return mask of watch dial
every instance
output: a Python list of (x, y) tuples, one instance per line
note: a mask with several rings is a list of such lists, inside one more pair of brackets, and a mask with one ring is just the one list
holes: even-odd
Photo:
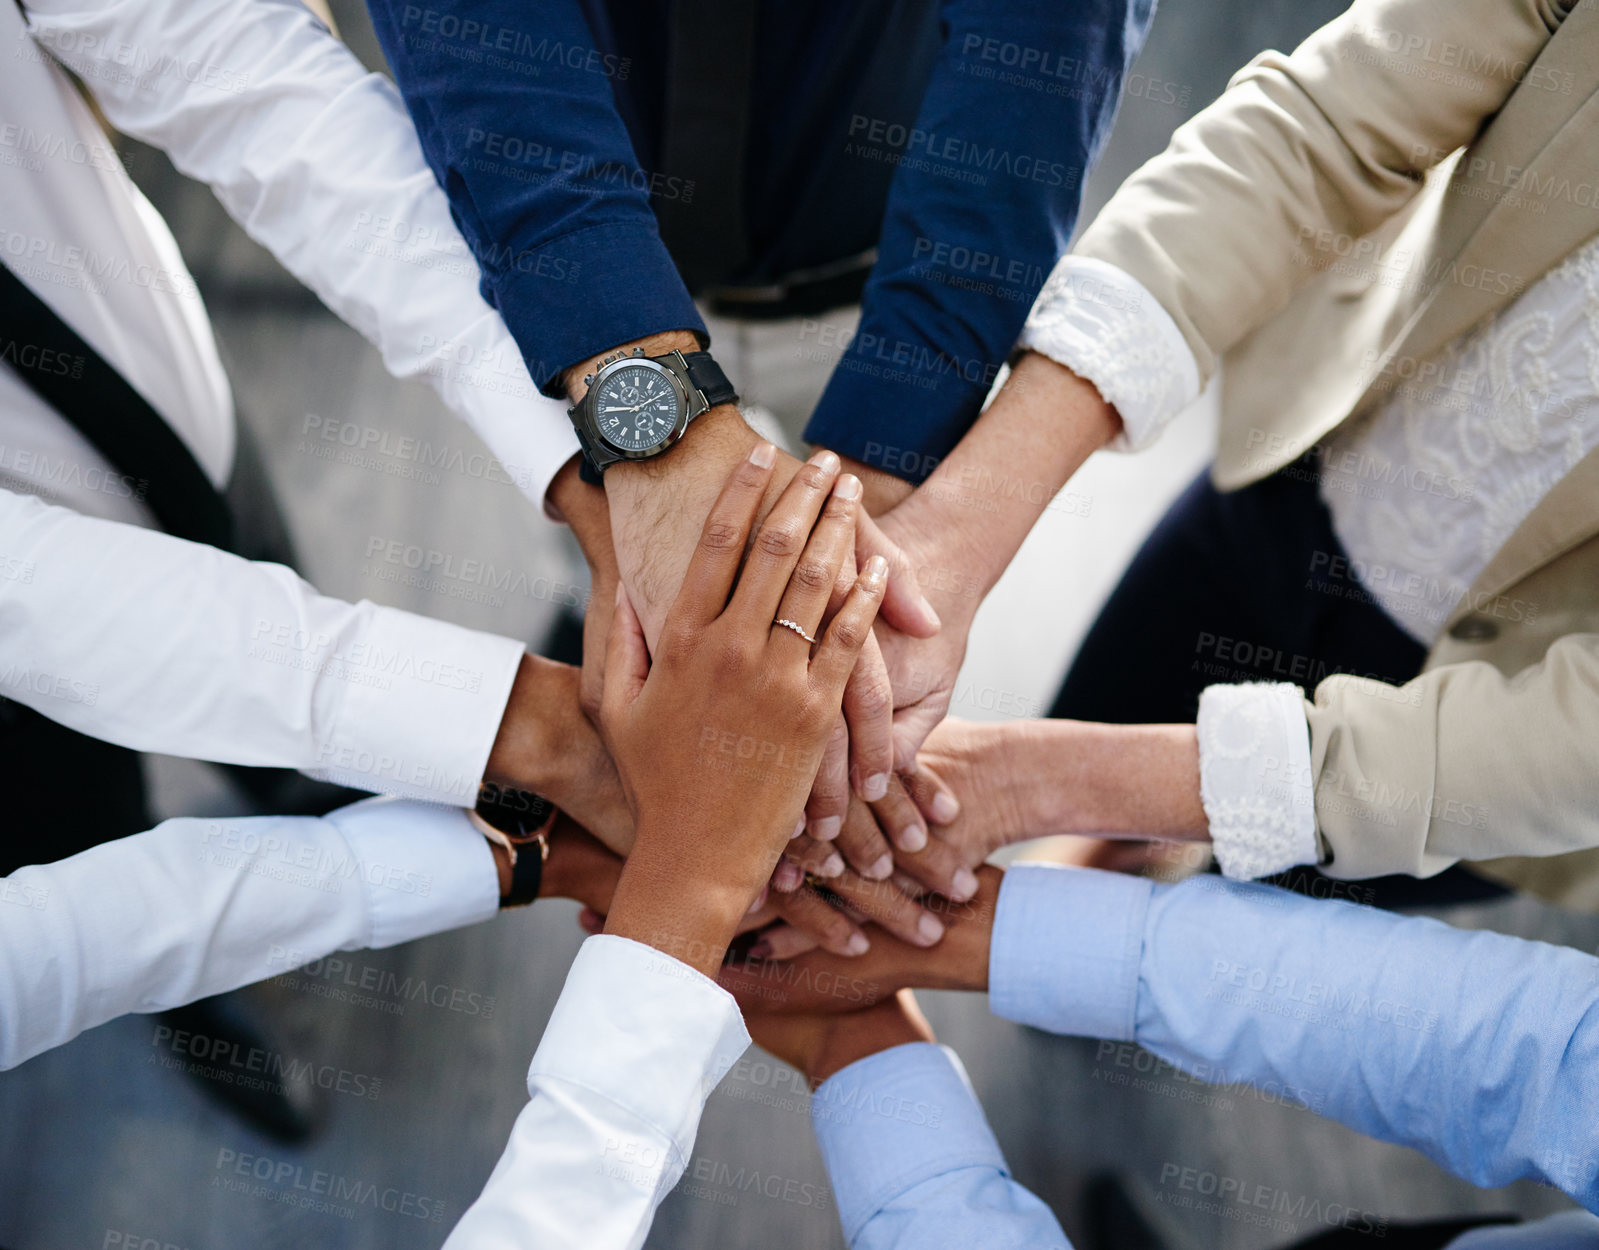
[(599, 432), (609, 442), (618, 448), (630, 451), (648, 450), (664, 442), (676, 427), (679, 399), (668, 378), (656, 369), (636, 366), (618, 369), (601, 381), (596, 391), (595, 418)]

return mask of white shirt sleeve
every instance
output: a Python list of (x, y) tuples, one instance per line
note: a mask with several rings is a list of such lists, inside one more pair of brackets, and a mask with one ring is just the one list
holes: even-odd
[(86, 517), (27, 496), (0, 491), (0, 693), (70, 728), (125, 747), (221, 762), (294, 768), (355, 787), (468, 806), (474, 799), (525, 648), (518, 642), (362, 601), (354, 605), (322, 596), (285, 566), (254, 562), (140, 527)]
[(604, 935), (589, 938), (580, 949), (531, 1065), (527, 1083), (531, 1101), (516, 1120), (508, 1146), (483, 1191), (446, 1241), (444, 1250), (634, 1250), (643, 1245), (658, 1205), (683, 1176), (707, 1097), (750, 1042), (736, 1003), (724, 989), (688, 966), (648, 946), (623, 938)]
[(28, 24), (36, 41), (83, 79), (113, 126), (165, 150), (179, 170), (211, 185), (230, 215), (333, 310), (377, 346), (388, 370), (399, 378), (423, 377), (482, 438), (523, 492), (540, 505), (557, 470), (579, 450), (563, 405), (539, 394), (504, 323), (478, 292), (479, 270), (455, 224), (393, 83), (370, 72), (296, 0), (28, 0)]
[(1201, 694), (1197, 723), (1202, 803), (1209, 826), (1215, 857), (1225, 876), (1236, 879), (1255, 879), (1319, 861), (1308, 726), (1302, 690), (1286, 682), (1208, 686)]
[(1106, 262), (1067, 254), (1057, 264), (1036, 299), (1018, 345), (1041, 353), (1092, 383), (1121, 416), (1124, 429), (1110, 445), (1114, 450), (1137, 451), (1149, 445), (1182, 410), (1197, 398), (1201, 388), (1198, 364), (1174, 320), (1135, 277)]
[(374, 798), (318, 818), (176, 819), (48, 865), (25, 867), (0, 880), (0, 1069), (7, 1069), (124, 1013), (158, 1011), (263, 979), (338, 950), (384, 947), (487, 919), (498, 910), (499, 883), (488, 843), (459, 810)]

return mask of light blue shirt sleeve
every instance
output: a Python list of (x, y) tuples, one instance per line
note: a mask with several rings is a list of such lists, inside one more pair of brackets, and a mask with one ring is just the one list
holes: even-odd
[(812, 1120), (833, 1187), (845, 1238), (853, 1250), (943, 1246), (981, 1246), (988, 1250), (1070, 1250), (1070, 1245), (1050, 1209), (1012, 1178), (964, 1071), (954, 1052), (928, 1043), (896, 1047), (848, 1066), (819, 1087), (812, 1101)]
[(1413, 1147), (1457, 1175), (1484, 1187), (1529, 1178), (1558, 1187), (1590, 1210), (1599, 1209), (1599, 1159), (1592, 1128), (1599, 1120), (1599, 960), (1574, 950), (1249, 884), (1204, 877), (1169, 886), (1092, 870), (1023, 865), (1006, 873), (990, 953), (990, 1007), (1001, 1016), (1059, 1033), (1135, 1042), (1200, 1078), (1290, 1090), (1318, 1112), (1373, 1137)]

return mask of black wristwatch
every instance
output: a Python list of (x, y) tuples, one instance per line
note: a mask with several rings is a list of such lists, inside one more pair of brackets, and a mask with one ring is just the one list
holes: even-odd
[(512, 871), (510, 892), (501, 898), (501, 907), (530, 906), (539, 896), (544, 865), (549, 855), (549, 835), (558, 812), (554, 804), (534, 792), (482, 782), (478, 802), (468, 814), (471, 821), (490, 842), (502, 848), (508, 857)]
[(637, 347), (630, 355), (619, 354), (603, 359), (595, 373), (585, 376), (586, 394), (568, 412), (582, 447), (590, 480), (617, 461), (650, 459), (663, 453), (682, 437), (690, 422), (716, 405), (735, 402), (739, 396), (721, 368), (707, 351), (673, 352), (649, 358)]

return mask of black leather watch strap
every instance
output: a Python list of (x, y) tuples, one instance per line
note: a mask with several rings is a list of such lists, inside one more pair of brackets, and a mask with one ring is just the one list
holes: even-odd
[(538, 899), (541, 886), (544, 862), (547, 852), (547, 843), (542, 838), (517, 848), (516, 858), (512, 868), (510, 892), (501, 898), (501, 908), (519, 907), (531, 905)]
[(682, 353), (690, 381), (703, 395), (708, 405), (712, 407), (728, 403), (736, 403), (738, 396), (737, 391), (722, 369), (707, 350)]

